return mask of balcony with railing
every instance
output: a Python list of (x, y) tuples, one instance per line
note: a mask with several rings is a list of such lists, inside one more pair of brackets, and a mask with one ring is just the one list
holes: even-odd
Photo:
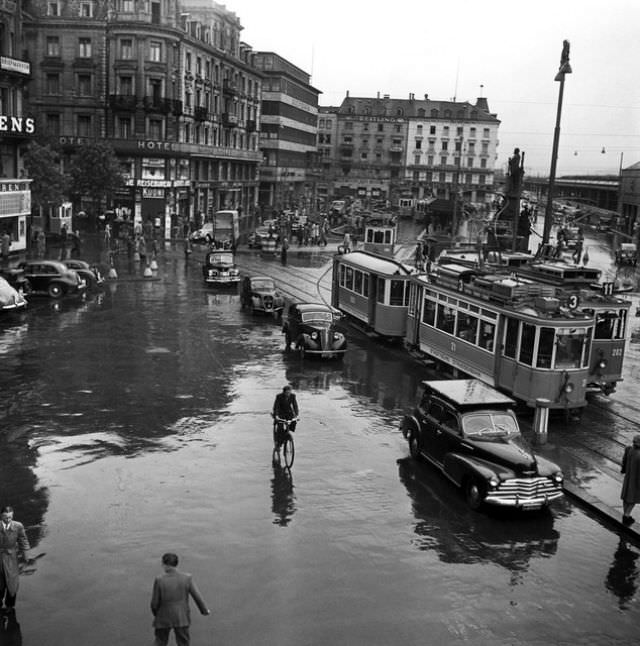
[(227, 113), (223, 113), (222, 116), (223, 126), (229, 128), (238, 127), (238, 116), (233, 114)]
[(197, 121), (204, 121), (208, 119), (208, 111), (206, 107), (202, 106), (196, 106), (194, 109), (194, 119)]
[(164, 97), (156, 96), (145, 96), (143, 100), (143, 106), (146, 111), (167, 114), (171, 112), (173, 107), (173, 100)]
[(135, 111), (137, 103), (137, 98), (135, 95), (127, 94), (113, 94), (109, 96), (109, 106), (112, 110), (127, 111)]
[(236, 96), (238, 93), (238, 89), (236, 84), (228, 79), (223, 79), (223, 94), (229, 96)]

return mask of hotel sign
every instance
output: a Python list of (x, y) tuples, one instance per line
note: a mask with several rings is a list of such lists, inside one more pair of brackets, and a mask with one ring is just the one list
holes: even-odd
[(28, 76), (30, 75), (30, 62), (20, 60), (5, 56), (0, 56), (0, 69), (19, 73)]

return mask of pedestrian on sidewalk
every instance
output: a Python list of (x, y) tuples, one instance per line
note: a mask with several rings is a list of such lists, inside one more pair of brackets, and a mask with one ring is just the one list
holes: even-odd
[(281, 250), (281, 262), (282, 266), (286, 266), (287, 264), (287, 255), (289, 244), (288, 240), (285, 236), (282, 241)]
[(170, 632), (173, 628), (178, 646), (189, 646), (190, 641), (189, 628), (191, 622), (190, 618), (189, 595), (193, 598), (201, 614), (206, 616), (211, 614), (194, 582), (191, 574), (183, 573), (177, 570), (178, 556), (172, 553), (165, 553), (162, 557), (162, 565), (164, 574), (156, 578), (153, 585), (151, 604), (151, 610), (154, 616), (153, 624), (155, 635), (155, 646), (167, 646)]
[(630, 515), (635, 505), (640, 502), (640, 434), (633, 437), (633, 441), (631, 446), (626, 447), (622, 462), (621, 471), (624, 475), (621, 496), (623, 503), (623, 523), (628, 526), (632, 524), (635, 520)]
[(6, 506), (0, 510), (0, 599), (4, 608), (11, 609), (15, 607), (17, 593), (19, 585), (19, 573), (18, 554), (22, 553), (24, 559), (27, 560), (27, 552), (31, 548), (22, 523), (13, 520), (14, 511), (12, 507)]

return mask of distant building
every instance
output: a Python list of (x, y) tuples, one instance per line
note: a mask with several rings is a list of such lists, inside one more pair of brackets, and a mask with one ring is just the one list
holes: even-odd
[(350, 97), (348, 93), (337, 112), (337, 147), (333, 160), (335, 195), (363, 199), (367, 202), (386, 201), (396, 204), (403, 198), (418, 200), (433, 197), (451, 199), (456, 193), (469, 202), (484, 202), (493, 190), (493, 173), (497, 155), (499, 119), (489, 110), (486, 98), (479, 98), (475, 105), (465, 102), (441, 101), (418, 99), (411, 93), (408, 99), (393, 99), (388, 95), (362, 98)]
[(256, 69), (263, 75), (262, 86), (261, 121), (260, 145), (263, 156), (263, 165), (260, 171), (260, 205), (278, 209), (315, 208), (319, 170), (316, 152), (319, 91), (309, 84), (311, 76), (274, 52), (255, 52), (253, 58)]
[(337, 147), (338, 119), (338, 107), (319, 107), (317, 141), (317, 150), (320, 175), (317, 192), (318, 208), (323, 211), (328, 208), (329, 200), (333, 192), (333, 187), (335, 179), (335, 169), (332, 163), (336, 156)]
[(24, 46), (22, 20), (22, 2), (5, 1), (0, 3), (0, 234), (7, 232), (12, 238), (11, 251), (22, 251), (27, 247), (28, 221), (31, 209), (30, 179), (26, 178), (22, 154), (23, 145), (36, 134), (36, 121), (25, 105), (25, 88), (31, 76), (31, 63), (23, 57)]
[(635, 237), (640, 243), (640, 162), (626, 168), (621, 171), (621, 179), (619, 199), (620, 201), (619, 212), (622, 218), (621, 226), (626, 233)]

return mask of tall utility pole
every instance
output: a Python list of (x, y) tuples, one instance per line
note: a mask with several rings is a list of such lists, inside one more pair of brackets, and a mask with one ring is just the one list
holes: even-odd
[(554, 133), (553, 146), (548, 191), (547, 204), (546, 204), (544, 224), (542, 244), (548, 244), (552, 222), (552, 211), (558, 150), (560, 131), (560, 126), (564, 87), (565, 75), (573, 72), (569, 63), (569, 56), (570, 44), (568, 40), (564, 40), (559, 70), (554, 80), (560, 82), (557, 110), (556, 123)]

